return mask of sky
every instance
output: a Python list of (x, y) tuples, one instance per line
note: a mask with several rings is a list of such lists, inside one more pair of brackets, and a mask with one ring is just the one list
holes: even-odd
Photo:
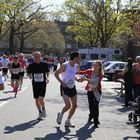
[(66, 0), (40, 0), (41, 4), (44, 5), (49, 5), (53, 4), (53, 6), (49, 9), (52, 10), (59, 10), (64, 2)]

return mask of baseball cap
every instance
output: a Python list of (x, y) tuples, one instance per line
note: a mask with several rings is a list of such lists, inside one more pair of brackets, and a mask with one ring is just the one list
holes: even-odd
[(135, 60), (138, 61), (140, 61), (140, 56), (136, 56)]
[(18, 56), (17, 55), (13, 55), (13, 58), (18, 58)]

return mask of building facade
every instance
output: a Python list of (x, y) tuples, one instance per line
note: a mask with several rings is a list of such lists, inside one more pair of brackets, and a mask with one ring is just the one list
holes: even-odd
[(130, 55), (133, 59), (134, 58), (139, 55), (140, 55), (140, 25), (139, 24), (135, 24), (133, 27), (133, 36), (130, 41), (130, 46), (129, 44), (130, 50), (129, 48), (130, 52), (129, 50), (129, 57)]

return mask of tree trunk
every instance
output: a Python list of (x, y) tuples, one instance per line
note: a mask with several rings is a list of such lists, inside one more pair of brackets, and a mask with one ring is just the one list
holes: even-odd
[(105, 43), (108, 43), (104, 40), (101, 40), (101, 48), (105, 48), (107, 44)]
[(14, 53), (14, 27), (11, 27), (10, 31), (9, 42), (9, 53), (12, 54)]
[(135, 59), (135, 56), (133, 43), (132, 39), (128, 41), (127, 50), (127, 58), (130, 57), (133, 59)]
[(24, 43), (25, 39), (24, 41), (24, 36), (25, 35), (21, 34), (20, 43), (20, 48), (19, 52), (22, 53), (24, 50)]

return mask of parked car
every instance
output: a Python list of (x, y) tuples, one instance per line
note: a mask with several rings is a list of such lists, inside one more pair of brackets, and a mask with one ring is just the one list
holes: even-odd
[(94, 65), (96, 61), (94, 60), (90, 60), (88, 61), (87, 61), (85, 65), (80, 66), (80, 70), (84, 70), (91, 69), (93, 65)]
[(103, 63), (103, 68), (107, 67), (109, 65), (111, 65), (109, 64), (113, 61), (107, 61)]
[(107, 79), (111, 81), (112, 79), (113, 81), (113, 77), (117, 70), (117, 72), (120, 72), (126, 67), (127, 63), (126, 62), (116, 61), (109, 61), (109, 62), (104, 68), (104, 74)]

